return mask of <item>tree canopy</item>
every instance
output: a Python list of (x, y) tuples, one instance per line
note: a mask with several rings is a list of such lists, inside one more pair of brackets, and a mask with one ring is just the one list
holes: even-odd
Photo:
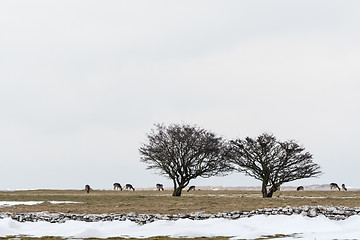
[[(312, 155), (299, 145), (293, 140), (282, 142), (278, 141), (273, 135), (265, 133), (254, 139), (248, 137), (243, 140), (237, 139), (230, 142), (229, 153), (231, 156), (231, 162), (236, 166), (237, 170), (246, 174), (258, 180), (262, 181), (262, 191), (263, 197), (272, 197), (273, 193), (278, 190), (283, 183), (305, 178), (316, 177), (321, 173), (320, 166), (313, 162)], [(267, 187), (271, 187), (268, 191)]]
[(156, 124), (154, 129), (147, 136), (147, 143), (143, 144), (139, 150), (141, 157), (141, 161), (147, 164), (149, 169), (155, 169), (161, 174), (166, 176), (173, 180), (174, 188), (173, 196), (180, 196), (182, 189), (189, 185), (190, 180), (200, 177), (206, 178), (217, 175), (226, 175), (231, 169), (228, 162), (226, 151), (225, 142), (222, 138), (217, 136), (213, 133), (205, 130), (196, 126), (184, 124), (174, 124), (167, 126), (160, 124)]

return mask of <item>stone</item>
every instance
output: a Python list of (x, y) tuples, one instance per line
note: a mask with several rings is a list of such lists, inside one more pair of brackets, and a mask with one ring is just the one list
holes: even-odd
[(69, 220), (92, 222), (105, 221), (123, 221), (128, 220), (133, 221), (139, 224), (144, 224), (158, 220), (168, 220), (175, 221), (179, 219), (193, 219), (200, 220), (214, 218), (218, 218), (235, 219), (254, 216), (255, 215), (284, 215), (300, 214), (305, 217), (315, 217), (319, 215), (323, 215), (334, 220), (342, 220), (354, 215), (360, 215), (360, 207), (353, 208), (345, 207), (335, 207), (313, 206), (296, 207), (292, 208), (288, 206), (284, 208), (270, 208), (247, 211), (220, 212), (216, 214), (207, 214), (203, 212), (197, 212), (182, 214), (177, 214), (173, 215), (169, 214), (137, 214), (132, 212), (125, 215), (123, 214), (81, 214), (59, 213), (38, 212), (34, 213), (0, 213), (0, 218), (6, 218), (8, 217), (20, 222), (31, 222), (44, 221), (52, 223), (63, 223)]
[(312, 217), (316, 217), (318, 215), (318, 211), (317, 208), (310, 208), (307, 212), (307, 216)]

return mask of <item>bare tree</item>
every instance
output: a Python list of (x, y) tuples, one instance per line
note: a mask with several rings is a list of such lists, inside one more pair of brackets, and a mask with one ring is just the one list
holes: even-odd
[(224, 145), (225, 141), (221, 137), (217, 137), (215, 134), (195, 126), (174, 124), (169, 126), (165, 126), (157, 123), (151, 133), (147, 135), (148, 142), (140, 147), (141, 161), (148, 164), (148, 169), (153, 169), (158, 170), (160, 174), (164, 175), (172, 179), (174, 186), (173, 196), (181, 196), (182, 189), (189, 185), (190, 180), (200, 177), (206, 178), (217, 175), (224, 175), (229, 172), (230, 168), (224, 152), (226, 149)]
[(316, 177), (321, 173), (319, 165), (315, 164), (312, 160), (312, 155), (308, 152), (304, 152), (305, 149), (292, 140), (283, 142), (277, 141), (273, 135), (265, 133), (254, 139), (248, 137), (244, 140), (238, 139), (230, 142), (229, 153), (231, 156), (231, 162), (236, 166), (237, 170), (246, 174), (258, 180), (262, 181), (262, 194), (264, 198), (271, 198), (274, 192), (276, 192), (283, 183), (305, 178)]

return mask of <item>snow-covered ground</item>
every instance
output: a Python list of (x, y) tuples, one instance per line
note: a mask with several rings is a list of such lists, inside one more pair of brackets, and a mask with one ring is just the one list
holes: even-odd
[(47, 202), (41, 201), (0, 201), (0, 208), (3, 207), (7, 207), (17, 205), (33, 205), (45, 203), (57, 204), (68, 203), (78, 203), (80, 202), (66, 201), (45, 201)]
[(68, 221), (64, 223), (32, 222), (18, 222), (8, 218), (0, 219), (0, 236), (3, 237), (11, 235), (27, 235), (36, 237), (47, 236), (60, 236), (66, 238), (77, 238), (95, 237), (99, 238), (118, 237), (130, 237), (141, 238), (155, 236), (188, 237), (201, 237), (230, 236), (243, 239), (253, 239), (263, 236), (279, 234), (289, 235), (289, 237), (280, 239), (327, 239), (360, 239), (360, 216), (353, 216), (341, 221), (330, 220), (324, 216), (320, 216), (313, 218), (305, 217), (300, 215), (284, 216), (285, 215), (265, 216), (261, 215), (248, 218), (241, 218), (236, 220), (220, 219), (196, 220), (182, 219), (175, 221), (166, 221), (162, 220), (143, 225), (139, 225), (130, 221), (92, 222)]

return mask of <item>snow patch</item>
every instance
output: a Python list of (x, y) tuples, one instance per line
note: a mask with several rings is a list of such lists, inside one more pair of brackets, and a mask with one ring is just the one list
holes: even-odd
[(0, 208), (3, 207), (8, 207), (18, 205), (34, 205), (46, 203), (57, 204), (62, 204), (75, 203), (79, 203), (81, 202), (65, 201), (0, 201)]
[(136, 224), (135, 222), (128, 221), (94, 222), (68, 221), (64, 223), (34, 222), (27, 222), (21, 223), (8, 218), (0, 219), (0, 237), (24, 235), (36, 237), (49, 236), (58, 236), (66, 238), (87, 238), (94, 237), (98, 238), (119, 237), (129, 237), (140, 238), (158, 236), (183, 237), (204, 237), (227, 236), (235, 237), (237, 239), (252, 239), (267, 235), (283, 234), (290, 236), (286, 239), (351, 239), (360, 239), (360, 216), (352, 216), (345, 220), (341, 221), (331, 220), (323, 216), (312, 218), (304, 217), (300, 215), (285, 216), (281, 215), (269, 216), (260, 215), (249, 218), (242, 218), (234, 220), (224, 219), (216, 219), (198, 220), (182, 219), (175, 221), (170, 221), (162, 220), (143, 225)]

